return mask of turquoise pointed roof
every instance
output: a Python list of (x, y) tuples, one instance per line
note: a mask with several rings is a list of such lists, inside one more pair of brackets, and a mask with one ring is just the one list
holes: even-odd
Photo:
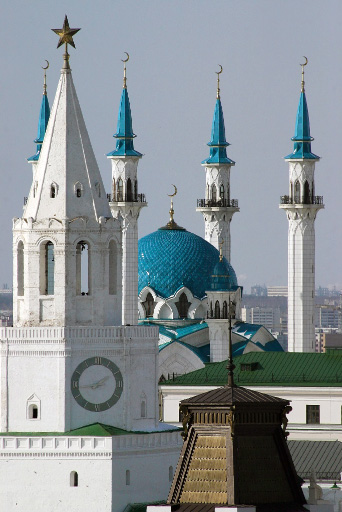
[(295, 134), (291, 140), (294, 141), (294, 148), (293, 152), (285, 157), (286, 160), (309, 159), (314, 160), (318, 160), (320, 157), (316, 155), (311, 152), (311, 143), (314, 139), (310, 134), (310, 128), (309, 115), (306, 98), (305, 92), (303, 89), (300, 96), (296, 119)]
[(38, 161), (41, 149), (49, 119), (50, 115), (50, 110), (49, 103), (45, 88), (44, 87), (44, 91), (42, 99), (39, 117), (37, 137), (34, 141), (37, 145), (36, 154), (26, 159), (30, 162)]
[(125, 80), (124, 81), (124, 87), (122, 91), (119, 110), (117, 128), (117, 132), (113, 135), (117, 140), (115, 150), (107, 154), (108, 157), (115, 156), (131, 156), (142, 157), (142, 154), (135, 150), (134, 147), (133, 140), (136, 136), (133, 132), (131, 111), (129, 98)]
[(202, 161), (202, 164), (228, 164), (233, 165), (236, 163), (227, 157), (226, 147), (230, 145), (226, 140), (225, 131), (225, 126), (223, 113), (221, 101), (218, 94), (216, 101), (213, 120), (212, 124), (211, 139), (209, 143), (207, 144), (210, 148), (210, 155), (208, 159)]

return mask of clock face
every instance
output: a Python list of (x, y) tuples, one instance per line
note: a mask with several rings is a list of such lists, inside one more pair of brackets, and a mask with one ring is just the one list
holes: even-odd
[(102, 357), (92, 357), (85, 360), (76, 367), (71, 379), (71, 388), (72, 394), (78, 404), (89, 411), (98, 412), (104, 411), (110, 408), (119, 400), (123, 390), (123, 380), (122, 375), (119, 369), (113, 362), (106, 358)]

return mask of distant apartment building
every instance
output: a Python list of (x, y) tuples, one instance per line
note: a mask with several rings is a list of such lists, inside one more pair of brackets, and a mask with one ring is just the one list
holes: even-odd
[(267, 289), (267, 296), (271, 297), (280, 296), (287, 297), (288, 295), (288, 287), (286, 286), (268, 286)]
[(280, 332), (281, 330), (281, 317), (279, 308), (253, 307), (243, 307), (241, 311), (242, 319), (243, 320), (249, 323), (264, 325), (268, 330)]
[(251, 287), (251, 295), (256, 296), (262, 297), (267, 296), (267, 289), (265, 285), (263, 286), (259, 285), (255, 285)]
[(316, 306), (315, 311), (315, 327), (321, 329), (330, 328), (335, 329), (339, 328), (339, 324), (340, 312), (338, 308), (331, 306), (332, 307), (326, 306)]

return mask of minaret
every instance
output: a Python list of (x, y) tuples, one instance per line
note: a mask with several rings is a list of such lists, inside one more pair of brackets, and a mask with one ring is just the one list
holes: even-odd
[(284, 158), (289, 162), (289, 194), (281, 197), (280, 209), (285, 210), (289, 222), (288, 239), (288, 352), (315, 352), (314, 314), (315, 300), (315, 230), (314, 225), (317, 212), (324, 207), (322, 196), (315, 196), (315, 185), (314, 178), (315, 164), (320, 158), (311, 152), (311, 143), (313, 139), (310, 134), (309, 116), (305, 93), (304, 70), (307, 60), (305, 56), (306, 62), (302, 65), (302, 72), (301, 91), (296, 121), (294, 141), (294, 151)]
[[(37, 155), (38, 159), (31, 188), (22, 218), (14, 220), (13, 230), (14, 242), (14, 326), (117, 325), (121, 323), (121, 241), (120, 225), (112, 217), (102, 180), (92, 148), (76, 93), (69, 64), (69, 55), (66, 48), (63, 66), (48, 125), (46, 129), (47, 98), (44, 94), (37, 141), (38, 149)], [(73, 45), (72, 35), (78, 31), (69, 27), (66, 19), (64, 28), (59, 33), (62, 43)]]
[[(49, 66), (49, 62), (47, 61), (47, 66), (42, 68), (44, 71), (44, 75), (43, 94), (40, 111), (38, 123), (38, 128), (37, 137), (34, 141), (37, 145), (36, 154), (28, 158), (28, 162), (32, 164), (33, 175), (34, 175), (39, 157), (46, 130), (50, 115), (50, 109), (47, 94), (46, 75), (46, 71)], [(34, 182), (32, 186), (35, 186)]]
[(110, 206), (114, 218), (121, 218), (122, 224), (122, 298), (122, 325), (137, 325), (138, 321), (138, 220), (141, 209), (147, 205), (144, 194), (138, 194), (137, 166), (142, 154), (135, 150), (133, 140), (136, 136), (133, 132), (131, 111), (127, 88), (126, 71), (126, 62), (130, 59), (127, 52), (127, 57), (124, 61), (124, 78), (118, 117), (117, 130), (114, 136), (117, 140), (115, 150), (106, 155), (112, 162), (112, 190)]
[(237, 199), (231, 199), (230, 192), (230, 168), (235, 165), (235, 162), (228, 158), (226, 149), (229, 144), (226, 140), (224, 119), (220, 96), (219, 76), (222, 72), (222, 66), (220, 66), (221, 70), (217, 74), (217, 96), (212, 126), (211, 139), (208, 145), (210, 148), (210, 157), (202, 162), (206, 172), (206, 184), (205, 199), (198, 199), (196, 211), (202, 212), (205, 223), (205, 240), (212, 244), (218, 249), (221, 239), (225, 241), (223, 249), (223, 255), (230, 263), (231, 255), (230, 228), (231, 219), (234, 213), (239, 211)]

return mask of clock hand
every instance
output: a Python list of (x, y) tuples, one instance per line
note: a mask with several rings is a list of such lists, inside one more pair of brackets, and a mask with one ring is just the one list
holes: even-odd
[(104, 383), (109, 377), (110, 376), (106, 376), (96, 383), (95, 382), (92, 386), (91, 385), (92, 389), (96, 389), (98, 387), (102, 386)]

